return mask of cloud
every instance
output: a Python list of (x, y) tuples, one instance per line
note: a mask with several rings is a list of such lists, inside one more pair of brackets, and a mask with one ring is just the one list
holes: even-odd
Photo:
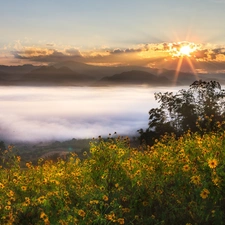
[(97, 49), (84, 50), (80, 47), (76, 48), (69, 46), (57, 46), (51, 43), (45, 44), (41, 47), (35, 47), (23, 46), (21, 41), (17, 41), (14, 45), (14, 49), (11, 52), (14, 59), (21, 63), (22, 62), (36, 64), (46, 64), (64, 61), (76, 61), (86, 63), (96, 63), (104, 65), (138, 65), (142, 66), (153, 65), (157, 68), (161, 64), (166, 66), (166, 62), (170, 62), (174, 52), (178, 51), (183, 46), (188, 43), (190, 47), (196, 49), (190, 54), (192, 57), (192, 61), (196, 61), (221, 62), (221, 63), (225, 61), (225, 46), (213, 46), (209, 44), (197, 44), (189, 42), (178, 42), (171, 43), (167, 42), (157, 43), (142, 43), (126, 48), (117, 48), (111, 49), (108, 47), (104, 47)]
[(118, 49), (114, 49), (110, 51), (109, 50), (110, 54), (119, 54), (130, 53), (134, 53), (143, 51), (143, 49), (141, 48), (132, 48), (122, 49), (116, 48)]
[(13, 54), (15, 58), (20, 59), (27, 59), (31, 61), (46, 62), (57, 62), (69, 60), (75, 60), (82, 59), (82, 56), (78, 49), (68, 49), (64, 52), (61, 52), (57, 50), (53, 49), (44, 49), (28, 48), (28, 49), (20, 51), (12, 51), (12, 55)]

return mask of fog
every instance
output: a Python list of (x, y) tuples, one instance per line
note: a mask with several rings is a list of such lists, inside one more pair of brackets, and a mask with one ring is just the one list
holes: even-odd
[(141, 128), (147, 128), (148, 122), (148, 113), (151, 108), (159, 106), (154, 97), (154, 92), (178, 91), (181, 87), (171, 88), (166, 87), (158, 88), (152, 88), (142, 86), (138, 87), (106, 87), (102, 88), (98, 87), (1, 87), (0, 98), (1, 109), (0, 114), (0, 140), (16, 142), (21, 141), (39, 141), (62, 140), (68, 140), (74, 138), (90, 138), (100, 136), (98, 135), (106, 136), (110, 133), (116, 132), (122, 135), (138, 135), (137, 130)]

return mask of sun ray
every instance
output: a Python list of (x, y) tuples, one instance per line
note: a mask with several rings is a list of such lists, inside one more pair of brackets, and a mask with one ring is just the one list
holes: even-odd
[(179, 59), (176, 70), (173, 82), (173, 85), (176, 85), (177, 80), (180, 70), (183, 60), (183, 58), (179, 58)]
[(195, 76), (198, 81), (199, 79), (198, 74), (197, 74), (192, 62), (190, 58), (187, 58), (187, 61), (191, 69), (191, 70)]
[(188, 64), (186, 65), (191, 69), (189, 69), (193, 74), (196, 78), (197, 80), (199, 79), (195, 67), (193, 63), (196, 59), (195, 58), (195, 52), (200, 49), (200, 45), (194, 44), (196, 43), (185, 41), (181, 41), (183, 42), (177, 42), (169, 43), (168, 45), (169, 49), (168, 51), (171, 56), (172, 56), (172, 60), (174, 57), (174, 60), (178, 59), (176, 70), (173, 81), (173, 84), (176, 85), (179, 75), (180, 72), (183, 67), (182, 65)]

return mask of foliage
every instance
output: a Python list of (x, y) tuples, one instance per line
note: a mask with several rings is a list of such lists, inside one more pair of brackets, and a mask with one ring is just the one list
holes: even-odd
[(27, 161), (25, 169), (20, 167), (20, 156), (13, 156), (11, 146), (5, 153), (5, 159), (9, 154), (8, 166), (0, 168), (0, 224), (85, 224), (107, 225), (112, 224), (132, 224), (136, 225), (155, 224), (196, 224), (201, 225), (224, 224), (225, 214), (225, 163), (225, 131), (206, 133), (202, 135), (189, 132), (178, 138), (174, 136), (165, 135), (161, 140), (155, 140), (154, 146), (144, 145), (135, 148), (131, 147), (128, 138), (116, 137), (105, 140), (100, 138), (90, 142), (90, 152), (83, 152), (83, 160), (73, 153), (65, 160), (60, 159), (56, 162), (39, 159), (38, 166)]
[(160, 104), (159, 108), (152, 108), (149, 112), (149, 128), (145, 131), (142, 129), (139, 130), (141, 140), (145, 140), (148, 144), (152, 143), (154, 138), (159, 138), (159, 136), (168, 133), (175, 133), (178, 137), (189, 130), (193, 132), (199, 131), (197, 132), (203, 133), (215, 130), (219, 121), (220, 124), (224, 120), (225, 104), (224, 98), (225, 96), (225, 90), (223, 90), (218, 82), (214, 81), (207, 82), (199, 80), (193, 83), (187, 91), (183, 89), (179, 91), (175, 94), (172, 92), (160, 93), (155, 93), (155, 98)]
[(6, 149), (4, 141), (0, 141), (0, 166), (2, 163), (2, 158), (3, 154)]

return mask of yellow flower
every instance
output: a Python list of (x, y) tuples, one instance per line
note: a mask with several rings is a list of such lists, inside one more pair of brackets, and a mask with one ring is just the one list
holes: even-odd
[(64, 191), (64, 194), (66, 197), (69, 196), (69, 192), (68, 191)]
[(122, 197), (122, 201), (125, 202), (127, 201), (127, 197)]
[(218, 166), (218, 161), (215, 159), (210, 159), (209, 161), (208, 159), (208, 164), (211, 169), (216, 168), (217, 164)]
[(191, 183), (193, 183), (197, 185), (200, 184), (200, 176), (198, 175), (194, 175), (196, 176), (192, 176), (191, 179)]
[(142, 202), (143, 206), (147, 206), (148, 204), (148, 202), (146, 201), (144, 201)]
[(48, 216), (43, 212), (42, 213), (41, 211), (40, 218), (44, 219)]
[(220, 181), (218, 177), (214, 177), (216, 178), (212, 178), (213, 183), (217, 186), (218, 186)]
[(39, 204), (43, 203), (45, 201), (45, 197), (44, 196), (41, 196), (37, 199), (38, 203), (41, 203)]
[(14, 193), (11, 189), (7, 195), (9, 197), (13, 197), (14, 195)]
[(182, 170), (185, 172), (189, 171), (190, 169), (189, 165), (184, 165)]
[(210, 193), (208, 189), (203, 189), (201, 193), (200, 192), (200, 196), (204, 199), (206, 199), (208, 197), (209, 193)]
[(0, 183), (0, 188), (4, 189), (3, 188), (5, 187), (4, 184)]
[(10, 207), (12, 206), (9, 205), (5, 206), (6, 211), (7, 210), (10, 210), (12, 208)]
[(28, 204), (30, 204), (30, 198), (29, 197), (25, 197), (25, 202)]
[(108, 201), (108, 196), (104, 195), (103, 198), (104, 201)]
[(125, 222), (123, 218), (118, 218), (117, 222), (120, 224), (125, 224)]
[(84, 210), (79, 210), (78, 213), (79, 216), (84, 217), (85, 217), (86, 213), (85, 214)]
[(122, 208), (122, 211), (125, 213), (129, 213), (130, 211), (130, 209), (128, 208)]
[(27, 187), (25, 186), (23, 186), (21, 187), (22, 191), (26, 191), (27, 189)]
[(46, 225), (50, 225), (50, 223), (47, 215), (43, 212), (41, 212), (40, 218), (43, 219), (43, 220)]
[(17, 161), (20, 162), (21, 161), (21, 157), (19, 156), (17, 156)]
[(112, 221), (113, 220), (113, 216), (110, 214), (106, 214), (105, 217), (106, 219)]

